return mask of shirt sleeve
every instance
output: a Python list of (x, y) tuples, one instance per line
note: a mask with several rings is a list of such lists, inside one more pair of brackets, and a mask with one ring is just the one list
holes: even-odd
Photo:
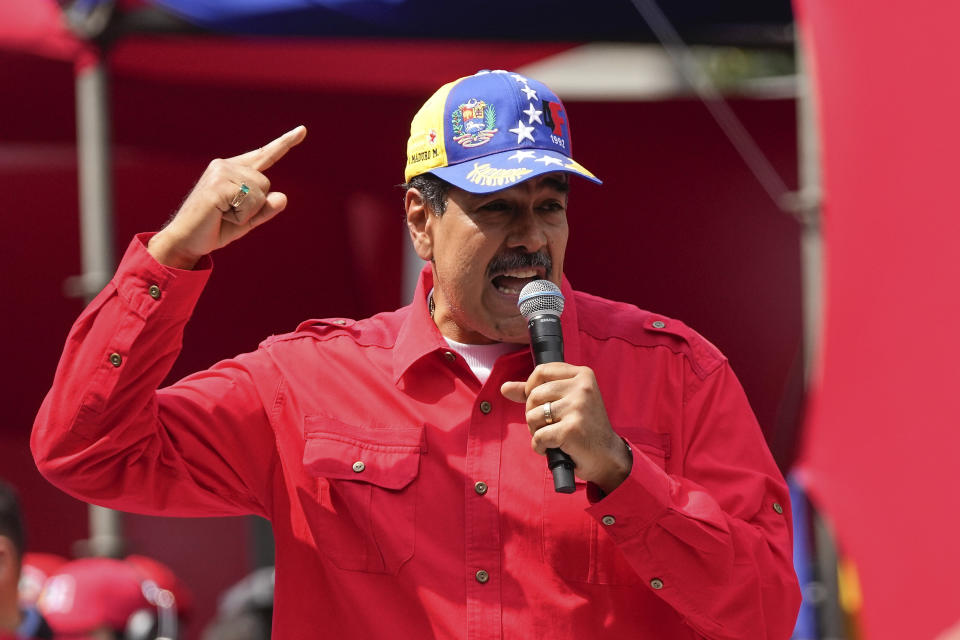
[(157, 263), (146, 249), (149, 233), (133, 239), (113, 279), (83, 312), (71, 328), (55, 377), (36, 419), (30, 444), (40, 472), (56, 486), (83, 500), (114, 509), (156, 515), (183, 516), (256, 514), (269, 517), (269, 478), (277, 449), (253, 372), (259, 361), (253, 354), (226, 361), (164, 389), (157, 390), (180, 352), (183, 331), (213, 266), (207, 257), (192, 271), (173, 269)]
[(683, 408), (682, 438), (689, 444), (682, 450), (683, 464), (681, 475), (669, 475), (633, 446), (634, 463), (630, 475), (617, 489), (588, 507), (588, 513), (597, 520), (653, 592), (672, 606), (694, 630), (709, 640), (757, 639), (784, 640), (791, 636), (800, 602), (799, 588), (792, 562), (792, 529), (787, 487), (773, 460), (740, 385), (726, 362), (701, 380), (692, 375)]

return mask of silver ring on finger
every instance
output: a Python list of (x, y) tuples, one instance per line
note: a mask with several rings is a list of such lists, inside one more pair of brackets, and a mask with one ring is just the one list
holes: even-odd
[(242, 203), (250, 191), (250, 187), (244, 183), (241, 183), (240, 187), (229, 204), (231, 210), (236, 212), (236, 210)]
[(542, 407), (545, 422), (548, 425), (552, 424), (554, 421), (552, 410), (552, 402), (548, 401)]

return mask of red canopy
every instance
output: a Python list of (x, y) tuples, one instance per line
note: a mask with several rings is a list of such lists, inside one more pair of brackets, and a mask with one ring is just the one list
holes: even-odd
[(77, 60), (80, 55), (88, 50), (88, 46), (75, 37), (64, 21), (62, 12), (54, 0), (6, 0), (0, 3), (0, 46), (12, 49), (64, 60)]

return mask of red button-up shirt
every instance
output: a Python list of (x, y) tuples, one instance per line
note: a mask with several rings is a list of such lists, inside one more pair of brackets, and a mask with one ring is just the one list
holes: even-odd
[(257, 349), (157, 390), (178, 353), (182, 329), (209, 274), (209, 263), (191, 273), (163, 267), (151, 259), (141, 237), (133, 241), (114, 279), (74, 323), (52, 387), (37, 418), (32, 443), (39, 468), (52, 482), (82, 499), (120, 510), (177, 516), (259, 514), (272, 521), (276, 542), (274, 638), (599, 638), (789, 638), (800, 599), (791, 561), (791, 528), (787, 493), (736, 377), (717, 350), (680, 322), (571, 290), (565, 282), (566, 309), (562, 318), (567, 361), (594, 369), (611, 423), (632, 449), (634, 461), (630, 476), (608, 496), (580, 482), (574, 494), (556, 494), (543, 458), (532, 453), (523, 407), (500, 396), (503, 381), (526, 379), (533, 367), (529, 349), (502, 356), (482, 386), (461, 358), (452, 353), (425, 308), (433, 277), (425, 268), (412, 306), (363, 320), (323, 320), (303, 323), (294, 333), (270, 338)]

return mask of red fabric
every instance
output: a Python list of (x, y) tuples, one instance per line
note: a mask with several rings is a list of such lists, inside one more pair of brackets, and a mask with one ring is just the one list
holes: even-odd
[[(168, 37), (131, 37), (118, 42), (111, 56), (111, 68), (115, 73), (143, 78), (237, 87), (247, 90), (321, 88), (329, 92), (357, 92), (394, 95), (400, 94), (428, 95), (444, 83), (482, 68), (514, 69), (563, 52), (576, 46), (570, 43), (540, 42), (473, 41), (467, 45), (457, 40), (251, 38), (177, 35)], [(400, 69), (417, 71), (408, 74)]]
[(107, 558), (86, 558), (69, 562), (48, 579), (38, 605), (41, 612), (57, 635), (87, 634), (101, 628), (123, 631), (131, 615), (142, 609), (154, 610), (145, 597), (141, 587), (143, 576), (137, 568), (125, 561)]
[(957, 245), (960, 229), (956, 200), (956, 151), (960, 144), (960, 84), (956, 80), (957, 36), (960, 8), (956, 3), (928, 3), (896, 9), (868, 1), (798, 0), (797, 7), (813, 55), (823, 151), (826, 316), (819, 375), (809, 412), (802, 466), (811, 492), (833, 526), (842, 552), (856, 564), (861, 584), (863, 637), (873, 640), (935, 637), (960, 619), (956, 577), (960, 571), (960, 545), (956, 544), (960, 503), (956, 489), (957, 452), (960, 448), (960, 405), (955, 364), (960, 356), (960, 297), (955, 293), (960, 277)]
[[(149, 258), (141, 238), (133, 241), (115, 278), (75, 323), (53, 387), (34, 426), (33, 450), (44, 475), (67, 491), (113, 508), (181, 516), (254, 513), (271, 518), (277, 542), (275, 637), (524, 637), (532, 632), (555, 638), (613, 636), (646, 638), (788, 638), (800, 599), (790, 557), (791, 541), (788, 496), (737, 380), (718, 351), (679, 322), (573, 291), (565, 282), (564, 346), (570, 363), (589, 363), (597, 373), (611, 421), (632, 446), (635, 460), (630, 477), (610, 495), (592, 504), (582, 483), (574, 495), (555, 494), (543, 459), (531, 453), (523, 407), (500, 396), (502, 381), (525, 379), (533, 368), (528, 350), (501, 357), (482, 387), (460, 358), (453, 357), (425, 309), (431, 271), (425, 270), (413, 306), (358, 322), (337, 319), (304, 323), (296, 333), (267, 339), (256, 353), (242, 355), (155, 392), (177, 353), (182, 328), (209, 274), (206, 263), (193, 273), (166, 269)], [(490, 489), (481, 496), (473, 486), (481, 479)], [(153, 283), (161, 289), (157, 299), (147, 293)]]
[(193, 595), (189, 589), (173, 572), (168, 566), (152, 558), (141, 555), (129, 555), (124, 560), (138, 569), (145, 580), (151, 580), (161, 589), (167, 590), (173, 595), (175, 612), (178, 618), (185, 621), (191, 617), (193, 612)]
[(62, 13), (55, 0), (4, 0), (0, 5), (0, 47), (32, 53), (65, 60), (87, 59), (91, 52), (89, 45), (78, 39), (67, 27)]

